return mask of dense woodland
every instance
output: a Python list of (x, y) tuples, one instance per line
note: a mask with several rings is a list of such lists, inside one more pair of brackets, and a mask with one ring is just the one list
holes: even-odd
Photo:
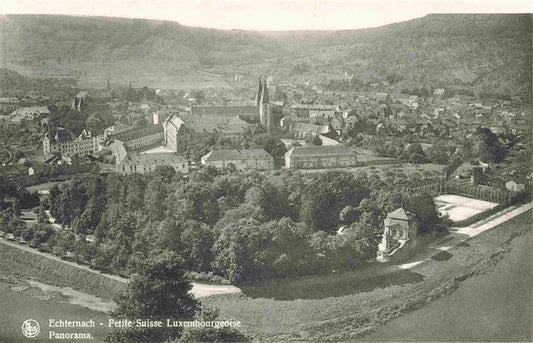
[[(165, 251), (177, 252), (183, 257), (185, 269), (199, 273), (211, 273), (237, 283), (273, 278), (312, 274), (355, 267), (373, 260), (383, 227), (382, 223), (387, 212), (403, 205), (417, 214), (428, 233), (433, 230), (438, 220), (432, 197), (426, 194), (409, 191), (409, 187), (426, 178), (409, 179), (402, 173), (390, 173), (383, 179), (361, 173), (356, 176), (346, 172), (330, 172), (308, 175), (286, 171), (276, 176), (266, 176), (256, 172), (237, 172), (231, 169), (221, 170), (206, 168), (192, 174), (187, 178), (175, 173), (172, 168), (161, 167), (154, 175), (146, 176), (138, 174), (125, 176), (113, 174), (73, 180), (51, 190), (51, 199), (39, 209), (39, 226), (25, 229), (9, 216), (9, 209), (3, 212), (9, 230), (22, 230), (22, 236), (36, 246), (41, 244), (61, 255), (70, 255), (99, 269), (120, 274), (130, 274), (136, 271), (141, 261)], [(55, 219), (68, 228), (53, 233), (46, 221), (43, 211), (48, 208)], [(96, 243), (89, 243), (83, 238), (94, 233)], [(347, 227), (343, 236), (335, 233), (342, 225)]]

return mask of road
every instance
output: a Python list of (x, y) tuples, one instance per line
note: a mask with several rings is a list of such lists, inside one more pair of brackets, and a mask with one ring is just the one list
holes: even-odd
[(470, 226), (461, 228), (449, 228), (450, 233), (447, 235), (429, 244), (423, 251), (404, 263), (397, 265), (398, 268), (403, 269), (410, 269), (428, 260), (433, 256), (443, 251), (449, 250), (461, 243), (469, 239), (495, 227), (533, 208), (533, 204), (531, 202), (523, 205), (507, 208), (487, 218), (477, 222)]
[[(127, 283), (128, 279), (115, 275), (104, 273), (94, 269), (92, 269), (87, 266), (70, 261), (62, 259), (61, 258), (49, 253), (45, 253), (29, 247), (29, 246), (16, 243), (2, 239), (0, 239), (0, 244), (4, 244), (50, 259), (66, 264), (76, 268), (80, 269), (112, 279), (123, 283)], [(193, 282), (191, 293), (197, 298), (218, 294), (233, 293), (238, 293), (242, 291), (239, 288), (232, 285), (217, 285), (197, 283)]]

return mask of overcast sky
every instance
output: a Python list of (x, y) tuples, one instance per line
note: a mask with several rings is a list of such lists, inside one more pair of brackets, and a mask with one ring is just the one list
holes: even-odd
[(307, 29), (312, 30), (353, 29), (378, 26), (407, 20), (423, 16), (430, 13), (533, 13), (533, 0), (474, 0), (466, 1), (444, 0), (273, 0), (100, 0), (0, 0), (0, 10), (2, 14), (53, 14), (103, 16), (156, 19), (176, 21), (184, 25), (228, 29), (261, 30), (294, 30)]

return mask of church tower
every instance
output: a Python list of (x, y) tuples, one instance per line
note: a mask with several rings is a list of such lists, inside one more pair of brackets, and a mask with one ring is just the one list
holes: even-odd
[(265, 126), (267, 130), (267, 133), (270, 133), (272, 125), (271, 110), (266, 82), (263, 78), (259, 78), (259, 85), (258, 92), (256, 96), (256, 105), (259, 111), (259, 116), (261, 124)]

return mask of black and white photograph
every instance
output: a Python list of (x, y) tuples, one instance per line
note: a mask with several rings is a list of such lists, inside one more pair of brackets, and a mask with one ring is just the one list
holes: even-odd
[(115, 343), (336, 342), (533, 342), (533, 90), (533, 1), (515, 0), (0, 0), (0, 343), (57, 342)]

